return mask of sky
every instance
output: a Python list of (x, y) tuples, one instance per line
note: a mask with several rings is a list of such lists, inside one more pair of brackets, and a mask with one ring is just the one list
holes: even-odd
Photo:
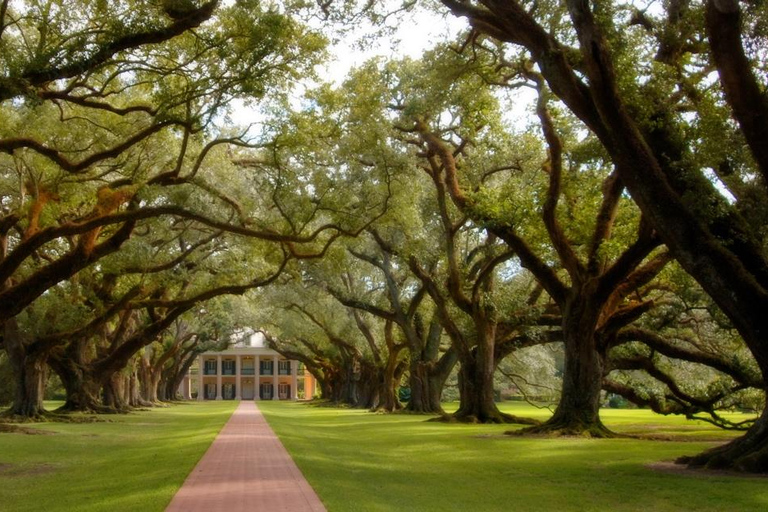
[[(350, 33), (329, 48), (329, 61), (317, 69), (318, 74), (322, 80), (340, 85), (352, 69), (375, 57), (401, 58), (408, 57), (416, 58), (440, 41), (453, 38), (467, 27), (467, 21), (448, 14), (441, 15), (423, 10), (416, 13), (406, 13), (388, 18), (387, 24), (392, 30), (387, 35), (366, 39), (364, 44), (359, 41), (374, 30), (370, 24), (360, 24), (359, 28)], [(255, 110), (245, 107), (241, 102), (237, 102), (229, 118), (238, 125), (245, 126), (258, 121), (259, 115)], [(309, 25), (326, 33), (329, 28), (324, 20), (316, 19)], [(305, 87), (312, 87), (313, 82), (308, 81)]]

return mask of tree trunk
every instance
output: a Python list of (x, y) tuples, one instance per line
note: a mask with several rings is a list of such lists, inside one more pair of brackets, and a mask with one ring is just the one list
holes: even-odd
[(442, 409), (438, 410), (433, 410), (429, 399), (430, 395), (430, 373), (429, 368), (430, 364), (416, 359), (412, 356), (409, 379), (410, 397), (405, 410), (422, 413), (442, 413)]
[(102, 379), (103, 391), (103, 400), (104, 406), (108, 408), (111, 412), (120, 413), (126, 413), (130, 411), (131, 407), (128, 402), (128, 390), (130, 389), (129, 376), (123, 375), (120, 371)]
[(709, 450), (695, 456), (687, 456), (678, 458), (676, 462), (680, 464), (686, 464), (690, 467), (705, 467), (711, 469), (728, 469), (752, 473), (768, 473), (768, 405), (756, 422), (744, 435), (725, 444)]
[(102, 405), (99, 394), (101, 386), (87, 373), (90, 345), (86, 339), (76, 339), (71, 341), (63, 353), (52, 355), (49, 361), (52, 369), (57, 373), (61, 380), (66, 392), (66, 402), (58, 411), (63, 412), (111, 412)]
[(371, 408), (371, 411), (394, 412), (404, 408), (397, 397), (397, 387), (401, 374), (397, 375), (399, 365), (390, 364), (382, 372), (379, 383), (377, 392), (378, 398), (378, 403)]
[(563, 332), (565, 352), (565, 364), (560, 402), (551, 418), (541, 425), (525, 429), (521, 433), (568, 435), (595, 437), (615, 437), (615, 435), (602, 424), (599, 414), (604, 368), (603, 358), (598, 346), (596, 332), (600, 308), (591, 297), (585, 294), (576, 294), (569, 298), (563, 310)]
[(57, 357), (51, 358), (51, 366), (60, 378), (66, 393), (66, 400), (64, 405), (57, 410), (60, 412), (106, 412), (99, 399), (99, 385), (95, 383), (85, 375), (82, 368), (76, 362), (65, 355), (64, 357)]
[(458, 378), (458, 384), (460, 395), (460, 408), (451, 416), (457, 420), (463, 422), (490, 423), (515, 423), (519, 419), (501, 412), (496, 406), (493, 385), (493, 372), (495, 368), (492, 362), (490, 374), (488, 370), (488, 361), (476, 360), (479, 358), (466, 358), (461, 363)]
[[(414, 412), (432, 414), (444, 414), (441, 403), (441, 398), (443, 387), (449, 373), (441, 372), (439, 366), (431, 362), (416, 361), (410, 365), (410, 372), (409, 383), (411, 394), (406, 410)], [(455, 357), (454, 362), (450, 367), (452, 369), (455, 364)]]
[(43, 403), (44, 393), (48, 369), (45, 354), (36, 354), (25, 357), (20, 362), (17, 358), (9, 356), (16, 378), (16, 392), (14, 401), (8, 413), (33, 419), (38, 418), (46, 412)]
[(4, 344), (16, 382), (16, 391), (13, 403), (7, 414), (22, 416), (28, 418), (38, 418), (45, 413), (43, 402), (45, 386), (47, 379), (47, 363), (48, 355), (46, 351), (36, 350), (33, 345), (26, 345), (15, 319), (11, 318), (5, 322), (4, 331)]
[(131, 407), (141, 407), (146, 405), (141, 396), (141, 386), (139, 380), (138, 369), (133, 368), (127, 377), (127, 401)]
[(475, 321), (478, 337), (476, 346), (461, 358), (461, 366), (459, 372), (458, 380), (460, 395), (460, 408), (454, 413), (453, 418), (461, 422), (538, 424), (538, 421), (527, 418), (522, 418), (503, 413), (496, 407), (494, 388), (494, 376), (497, 364), (494, 355), (495, 335), (495, 324), (480, 313)]
[(390, 347), (390, 352), (388, 356), (386, 364), (384, 368), (376, 368), (379, 374), (378, 383), (378, 403), (371, 408), (371, 411), (375, 411), (394, 412), (403, 408), (397, 396), (397, 388), (402, 377), (404, 366), (398, 359), (399, 351), (392, 351)]

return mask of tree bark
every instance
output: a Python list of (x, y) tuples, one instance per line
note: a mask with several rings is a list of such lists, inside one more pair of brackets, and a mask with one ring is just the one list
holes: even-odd
[(752, 473), (768, 473), (768, 407), (766, 407), (754, 425), (742, 436), (723, 445), (694, 456), (685, 456), (677, 459), (677, 463), (686, 464), (690, 467), (705, 467), (711, 469), (729, 469)]
[(485, 312), (475, 312), (474, 319), (478, 339), (475, 348), (460, 354), (460, 367), (458, 379), (460, 395), (460, 405), (458, 410), (451, 416), (456, 420), (463, 422), (492, 423), (514, 423), (534, 425), (540, 423), (535, 420), (502, 413), (498, 408), (495, 401), (494, 382), (494, 376), (498, 362), (495, 357), (496, 323), (491, 319), (486, 317)]
[(90, 347), (87, 338), (78, 338), (71, 341), (62, 353), (56, 353), (50, 357), (50, 365), (60, 378), (67, 394), (65, 404), (57, 411), (64, 412), (107, 412), (101, 403), (99, 394), (100, 385), (91, 378), (87, 371)]
[(437, 355), (439, 347), (439, 331), (438, 338), (435, 342), (434, 350), (430, 350), (430, 343), (426, 343), (426, 349), (415, 353), (411, 352), (410, 374), (409, 381), (411, 396), (405, 409), (413, 412), (426, 413), (444, 414), (441, 403), (442, 392), (446, 381), (458, 360), (458, 351), (453, 345), (438, 358)]
[(16, 393), (11, 407), (6, 414), (21, 416), (26, 418), (35, 419), (45, 414), (43, 401), (48, 368), (47, 363), (48, 355), (46, 351), (38, 350), (32, 345), (28, 345), (19, 329), (15, 319), (11, 318), (5, 322), (4, 344), (16, 381)]
[(526, 429), (520, 433), (542, 434), (573, 435), (593, 437), (616, 437), (613, 433), (603, 425), (599, 414), (604, 366), (602, 351), (598, 344), (597, 332), (600, 313), (602, 306), (589, 293), (572, 293), (566, 301), (563, 308), (563, 330), (565, 363), (560, 400), (552, 417), (541, 425)]
[(102, 377), (103, 401), (104, 405), (110, 412), (119, 413), (128, 413), (132, 408), (128, 402), (130, 386), (130, 375), (126, 375), (121, 372)]
[(48, 369), (46, 362), (47, 357), (43, 354), (29, 355), (20, 360), (15, 357), (9, 357), (16, 376), (16, 392), (14, 401), (8, 413), (32, 419), (41, 417), (46, 412), (43, 404), (45, 385), (47, 381)]
[(60, 378), (66, 393), (66, 400), (64, 405), (57, 410), (60, 412), (105, 412), (99, 397), (99, 386), (85, 375), (82, 367), (73, 359), (67, 356), (51, 358), (51, 366)]
[(440, 400), (444, 383), (448, 375), (439, 375), (434, 369), (435, 364), (431, 362), (417, 361), (411, 362), (409, 383), (411, 394), (406, 410), (421, 413), (429, 413), (444, 414)]

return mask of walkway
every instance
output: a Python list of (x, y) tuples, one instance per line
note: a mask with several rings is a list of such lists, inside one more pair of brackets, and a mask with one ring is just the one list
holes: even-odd
[(324, 507), (256, 406), (253, 401), (242, 401), (234, 413), (168, 506), (165, 512), (191, 512), (202, 511), (215, 512), (262, 511), (266, 512), (279, 511), (301, 512), (306, 511), (325, 511)]

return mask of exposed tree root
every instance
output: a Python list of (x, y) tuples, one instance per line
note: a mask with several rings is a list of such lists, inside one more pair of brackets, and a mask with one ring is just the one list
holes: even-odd
[(99, 414), (103, 415), (126, 414), (133, 409), (130, 408), (117, 409), (113, 407), (96, 404), (90, 404), (87, 406), (78, 406), (65, 403), (63, 406), (55, 410), (55, 414), (65, 417), (78, 413), (87, 414)]
[(745, 435), (721, 446), (716, 447), (694, 456), (685, 456), (677, 459), (675, 463), (687, 465), (691, 468), (701, 468), (717, 470), (731, 470), (748, 473), (768, 473), (768, 433), (757, 428), (757, 432), (750, 431)]
[(470, 414), (442, 414), (427, 421), (450, 423), (488, 424), (512, 424), (535, 425), (540, 425), (539, 421), (532, 418), (522, 417), (499, 412), (496, 414), (488, 415), (481, 417)]
[(579, 422), (556, 422), (551, 420), (541, 424), (514, 431), (504, 432), (508, 435), (522, 436), (571, 437), (600, 438), (610, 438), (627, 437), (616, 433), (606, 427), (600, 422), (587, 424)]
[(8, 424), (39, 423), (50, 422), (73, 423), (91, 423), (105, 421), (95, 416), (89, 415), (79, 415), (63, 414), (58, 411), (43, 411), (33, 416), (25, 416), (14, 414), (10, 410), (0, 414), (0, 422)]

